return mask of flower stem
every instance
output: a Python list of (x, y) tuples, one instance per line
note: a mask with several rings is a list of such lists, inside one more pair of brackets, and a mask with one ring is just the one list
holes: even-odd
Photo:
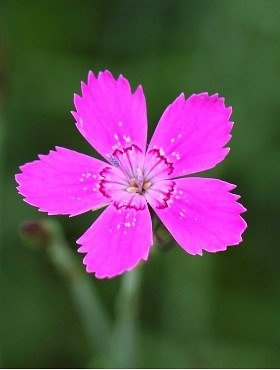
[(137, 342), (138, 322), (137, 318), (138, 314), (140, 286), (141, 280), (141, 268), (138, 267), (124, 275), (122, 279), (119, 293), (116, 302), (116, 320), (111, 342), (111, 353), (109, 367), (127, 368), (136, 368), (136, 354)]

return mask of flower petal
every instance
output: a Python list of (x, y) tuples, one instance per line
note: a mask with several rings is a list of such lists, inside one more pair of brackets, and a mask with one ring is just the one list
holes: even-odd
[(95, 273), (96, 278), (111, 278), (121, 274), (132, 269), (139, 263), (141, 259), (147, 260), (150, 247), (153, 243), (152, 236), (152, 224), (147, 205), (144, 210), (126, 209), (121, 209), (117, 210), (114, 205), (110, 205), (76, 243), (83, 245), (79, 248), (79, 252), (87, 253), (83, 261), (86, 266), (87, 273)]
[(202, 255), (202, 251), (215, 252), (224, 250), (230, 245), (238, 245), (242, 240), (241, 235), (247, 227), (246, 223), (240, 216), (246, 209), (236, 201), (240, 196), (229, 192), (236, 186), (220, 180), (207, 178), (189, 178), (179, 179), (173, 180), (176, 184), (171, 198), (168, 203), (168, 207), (160, 209), (156, 206), (157, 202), (152, 198), (148, 200), (154, 210), (178, 243), (184, 250), (191, 254), (198, 254)]
[(192, 95), (186, 101), (183, 93), (171, 104), (167, 107), (160, 120), (151, 141), (148, 150), (158, 149), (161, 150), (167, 161), (173, 163), (174, 171), (170, 177), (175, 177), (202, 171), (211, 168), (224, 159), (230, 148), (223, 148), (225, 144), (229, 141), (231, 137), (230, 132), (234, 123), (228, 121), (233, 109), (225, 107), (223, 98), (219, 98), (217, 94), (210, 96), (206, 93)]
[(136, 144), (144, 153), (146, 149), (147, 129), (147, 117), (145, 97), (141, 85), (132, 94), (129, 82), (121, 74), (116, 81), (109, 71), (99, 72), (97, 79), (92, 72), (89, 72), (87, 84), (82, 83), (82, 97), (74, 95), (74, 103), (76, 108), (76, 112), (72, 112), (76, 120), (76, 126), (80, 132), (97, 151), (107, 159), (110, 154), (116, 149), (121, 149), (127, 145)]
[(108, 164), (91, 157), (66, 148), (56, 147), (56, 151), (52, 151), (47, 155), (39, 155), (40, 159), (26, 164), (20, 167), (22, 173), (16, 175), (16, 180), (19, 185), (18, 188), (19, 193), (25, 197), (25, 201), (30, 204), (51, 215), (60, 214), (68, 214), (72, 216), (86, 212), (94, 208), (99, 208), (109, 203), (108, 199), (99, 191), (99, 174)]

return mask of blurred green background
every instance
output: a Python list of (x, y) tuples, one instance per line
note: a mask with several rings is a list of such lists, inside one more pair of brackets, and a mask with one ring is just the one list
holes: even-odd
[[(74, 367), (101, 366), (96, 349), (91, 346), (82, 324), (83, 319), (73, 303), (69, 282), (62, 277), (44, 252), (26, 248), (19, 235), (19, 224), (28, 219), (45, 220), (45, 215), (24, 203), (16, 191), (14, 177), (19, 165), (36, 158), (38, 153), (46, 153), (57, 144), (89, 154), (95, 154), (76, 130), (71, 115), (73, 92), (80, 92), (80, 81), (85, 80), (89, 69), (97, 72), (106, 68), (116, 74), (124, 74), (135, 88), (141, 82), (146, 95), (151, 133), (165, 107), (182, 91), (188, 95), (194, 92), (219, 92), (234, 109), (233, 119), (236, 123), (231, 144), (231, 152), (227, 159), (208, 174), (238, 184), (237, 192), (242, 195), (242, 202), (249, 211), (244, 215), (249, 227), (242, 244), (223, 253), (194, 257), (186, 254), (177, 246), (166, 252), (158, 253), (142, 266), (138, 321), (139, 332), (134, 367), (250, 367), (280, 367), (279, 185), (280, 87), (280, 0), (142, 0), (97, 1), (83, 0), (0, 0), (0, 120), (2, 212), (1, 231), (1, 367)], [(101, 281), (89, 276), (92, 287), (100, 296), (112, 323), (116, 317), (115, 302), (122, 278)], [(96, 214), (90, 213), (74, 218), (55, 217), (64, 228), (67, 240), (72, 250), (76, 251), (75, 241), (90, 225)], [(118, 366), (107, 357), (109, 366)], [(75, 254), (80, 265), (83, 256)], [(102, 333), (96, 332), (97, 341)]]

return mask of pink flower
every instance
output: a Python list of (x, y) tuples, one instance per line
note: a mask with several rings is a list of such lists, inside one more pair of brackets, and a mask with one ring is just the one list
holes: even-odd
[(246, 222), (239, 216), (246, 209), (237, 202), (240, 196), (230, 193), (236, 186), (217, 179), (184, 176), (212, 168), (224, 159), (230, 149), (224, 147), (230, 139), (233, 123), (229, 121), (232, 110), (225, 107), (224, 100), (216, 94), (211, 96), (206, 93), (195, 94), (186, 99), (183, 93), (167, 107), (160, 119), (150, 143), (146, 148), (147, 134), (147, 117), (145, 97), (141, 85), (132, 93), (128, 82), (121, 74), (116, 81), (109, 71), (99, 72), (97, 79), (90, 71), (87, 84), (82, 83), (82, 96), (74, 95), (76, 126), (85, 139), (105, 158), (107, 162), (65, 148), (57, 147), (47, 155), (39, 155), (39, 159), (20, 167), (22, 173), (16, 175), (18, 190), (26, 202), (51, 215), (60, 214), (74, 216), (95, 209), (107, 206), (103, 213), (77, 241), (80, 246), (79, 252), (86, 253), (84, 260), (87, 272), (94, 273), (99, 278), (111, 278), (132, 269), (142, 260), (147, 260), (150, 248), (153, 243), (152, 222), (148, 208), (149, 204), (180, 246), (188, 253), (202, 255), (202, 251), (214, 252), (223, 251), (230, 245), (238, 245), (242, 240), (241, 235), (246, 228)]

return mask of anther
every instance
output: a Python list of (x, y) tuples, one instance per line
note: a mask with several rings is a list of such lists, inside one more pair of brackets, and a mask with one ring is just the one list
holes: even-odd
[(113, 166), (118, 167), (120, 166), (120, 162), (119, 161), (115, 156), (110, 154), (109, 156), (108, 154), (108, 159)]
[(143, 186), (143, 190), (146, 190), (150, 188), (152, 184), (152, 182), (150, 181), (148, 181), (144, 183)]
[(139, 192), (139, 191), (138, 187), (132, 186), (128, 186), (130, 187), (127, 187), (126, 191), (130, 193), (135, 193)]

